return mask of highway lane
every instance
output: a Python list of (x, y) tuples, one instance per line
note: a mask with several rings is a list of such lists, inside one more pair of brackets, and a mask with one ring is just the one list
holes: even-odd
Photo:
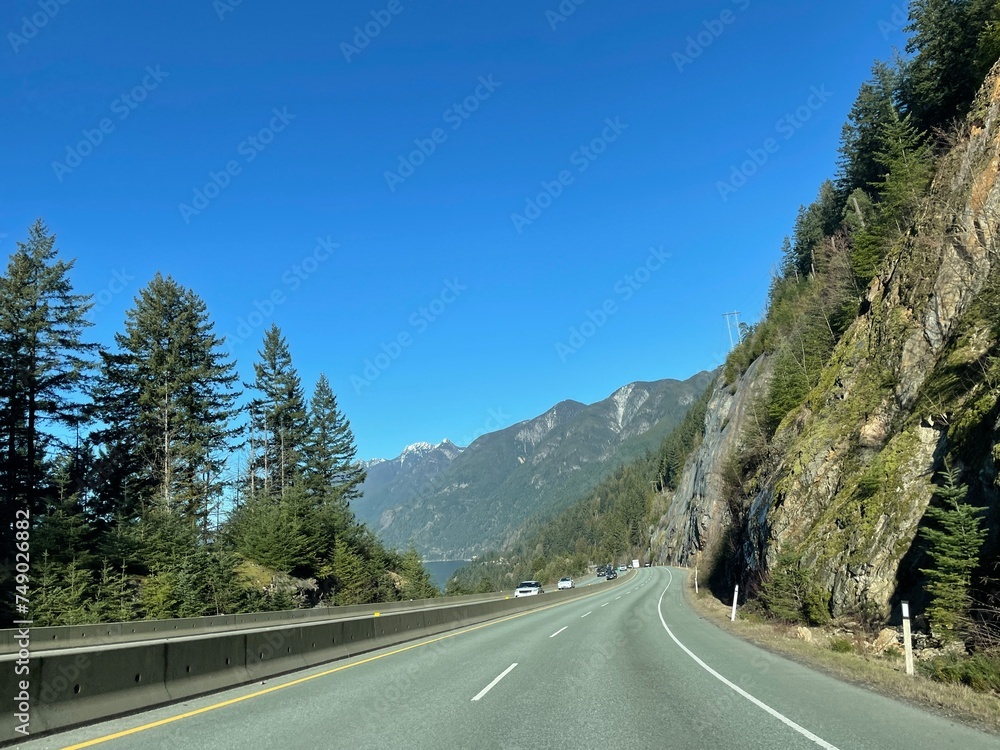
[[(64, 747), (165, 720), (169, 722), (93, 745), (106, 748), (359, 748), (546, 748), (879, 748), (997, 748), (1000, 740), (835, 680), (739, 641), (696, 616), (683, 601), (681, 571), (650, 567), (594, 589), (594, 595), (560, 605), (558, 592), (544, 595), (554, 603), (544, 609), (280, 678), (146, 713), (28, 742), (25, 749)], [(172, 718), (198, 710), (204, 711), (178, 720)]]

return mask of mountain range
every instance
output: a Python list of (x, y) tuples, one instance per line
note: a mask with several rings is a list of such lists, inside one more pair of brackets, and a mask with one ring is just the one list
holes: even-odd
[(609, 472), (649, 450), (655, 449), (712, 381), (714, 375), (704, 371), (684, 381), (668, 380), (630, 383), (601, 401), (588, 405), (572, 400), (562, 401), (539, 416), (484, 435), (463, 449), (447, 439), (437, 444), (415, 443), (394, 459), (368, 461), (362, 498), (352, 505), (357, 516), (375, 530), (387, 544), (398, 546), (412, 544), (427, 559), (464, 559), (508, 543), (529, 518), (546, 519), (571, 504)]

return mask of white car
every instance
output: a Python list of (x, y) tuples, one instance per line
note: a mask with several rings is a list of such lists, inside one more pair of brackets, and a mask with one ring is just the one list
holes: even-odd
[(539, 581), (523, 581), (518, 584), (514, 594), (515, 598), (517, 598), (536, 595), (545, 593)]
[(558, 590), (569, 589), (574, 589), (574, 584), (573, 579), (569, 577), (563, 577), (558, 581), (557, 588)]

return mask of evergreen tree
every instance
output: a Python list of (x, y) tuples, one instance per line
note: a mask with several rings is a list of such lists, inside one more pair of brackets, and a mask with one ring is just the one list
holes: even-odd
[(822, 625), (830, 620), (829, 605), (829, 597), (815, 585), (807, 571), (802, 568), (800, 560), (793, 555), (786, 553), (780, 556), (770, 574), (761, 591), (761, 600), (771, 616), (788, 623), (805, 622), (811, 625)]
[(880, 182), (884, 178), (885, 166), (877, 160), (876, 155), (882, 148), (882, 135), (885, 124), (895, 116), (894, 93), (899, 84), (899, 72), (882, 62), (877, 62), (872, 68), (872, 78), (863, 83), (848, 116), (848, 122), (843, 126), (840, 148), (839, 172), (837, 178), (837, 191), (845, 198), (857, 189), (870, 190), (871, 184)]
[(878, 190), (880, 215), (886, 223), (892, 222), (901, 234), (912, 219), (919, 201), (924, 194), (933, 172), (932, 153), (926, 142), (925, 134), (917, 131), (913, 124), (911, 115), (901, 116), (896, 109), (882, 127), (879, 140), (880, 146), (874, 157), (884, 169), (884, 176), (871, 184)]
[(90, 411), (100, 426), (92, 431), (90, 437), (96, 448), (88, 486), (93, 496), (91, 511), (97, 520), (106, 523), (125, 519), (134, 520), (140, 516), (143, 508), (156, 493), (156, 478), (154, 472), (148, 470), (147, 459), (132, 438), (132, 431), (140, 422), (142, 411), (136, 395), (139, 374), (137, 365), (129, 355), (122, 353), (102, 352), (102, 370), (94, 391), (94, 403)]
[(954, 639), (959, 633), (968, 616), (971, 600), (972, 573), (978, 564), (980, 550), (987, 534), (981, 523), (985, 509), (971, 506), (965, 501), (968, 487), (959, 483), (959, 471), (947, 466), (944, 475), (945, 484), (934, 494), (941, 504), (928, 506), (924, 516), (935, 524), (921, 530), (928, 543), (927, 553), (932, 562), (932, 567), (920, 570), (928, 577), (927, 590), (931, 598), (927, 611), (934, 634), (944, 640)]
[(102, 565), (99, 579), (94, 588), (94, 596), (89, 608), (92, 622), (126, 622), (136, 618), (136, 596), (128, 576), (122, 571), (115, 568), (105, 559)]
[[(933, 174), (932, 154), (923, 134), (915, 129), (910, 114), (902, 115), (893, 108), (891, 115), (882, 125), (879, 136), (879, 147), (873, 158), (884, 169), (881, 179), (870, 184), (876, 191), (878, 200), (874, 213), (853, 236), (851, 263), (860, 284), (867, 284), (877, 273), (894, 237), (908, 232), (920, 202)], [(853, 206), (856, 210), (861, 204)]]
[(304, 476), (307, 487), (322, 502), (336, 502), (347, 508), (350, 501), (360, 496), (360, 486), (366, 476), (364, 468), (356, 459), (356, 448), (350, 422), (338, 407), (336, 398), (325, 376), (321, 373), (310, 402), (308, 425), (308, 437), (305, 446)]
[(249, 497), (232, 513), (225, 526), (225, 537), (234, 551), (246, 560), (250, 560), (271, 570), (306, 577), (322, 577), (321, 563), (326, 558), (327, 546), (331, 547), (335, 533), (323, 533), (319, 513), (301, 488), (289, 488), (284, 496), (260, 493)]
[(827, 180), (822, 183), (816, 200), (808, 206), (800, 206), (795, 223), (793, 241), (786, 239), (783, 249), (783, 271), (786, 276), (793, 275), (799, 279), (804, 279), (823, 268), (827, 252), (824, 240), (835, 232), (840, 223), (842, 214), (841, 201), (832, 182)]
[(990, 47), (989, 23), (997, 21), (995, 0), (910, 0), (910, 22), (905, 30), (912, 33), (905, 49), (914, 56), (907, 63), (902, 81), (902, 98), (906, 111), (913, 116), (915, 128), (928, 132), (935, 128), (946, 128), (956, 119), (965, 115), (982, 83), (989, 61)]
[(334, 602), (337, 605), (361, 604), (373, 601), (376, 588), (376, 583), (369, 570), (369, 564), (353, 547), (348, 545), (343, 539), (337, 539), (333, 563), (333, 571), (336, 582)]
[(82, 564), (89, 565), (93, 560), (93, 551), (96, 545), (97, 537), (93, 527), (87, 521), (85, 514), (78, 501), (75, 494), (52, 504), (46, 513), (38, 518), (36, 527), (32, 533), (32, 545), (37, 554), (47, 553), (55, 563), (67, 563), (74, 558)]
[(982, 18), (983, 25), (978, 39), (975, 57), (976, 73), (983, 80), (1000, 57), (1000, 4), (995, 0), (977, 0), (974, 4), (975, 9), (973, 14), (977, 19)]
[[(234, 366), (222, 349), (223, 340), (215, 335), (203, 300), (171, 278), (158, 274), (138, 295), (135, 306), (126, 313), (125, 334), (115, 334), (119, 352), (104, 356), (103, 381), (98, 395), (98, 417), (107, 427), (96, 434), (104, 447), (103, 458), (111, 467), (112, 489), (131, 490), (131, 500), (121, 499), (112, 509), (133, 515), (137, 506), (153, 503), (172, 508), (207, 535), (208, 517), (223, 488), (221, 473), (235, 431), (229, 425), (236, 399)], [(124, 465), (113, 466), (116, 456)]]
[(402, 599), (421, 599), (437, 597), (439, 592), (432, 582), (430, 576), (424, 566), (416, 549), (411, 546), (403, 555), (400, 562), (400, 573), (403, 578), (403, 583), (401, 594)]
[[(83, 341), (83, 333), (90, 324), (83, 318), (90, 307), (89, 296), (74, 294), (69, 275), (75, 262), (59, 260), (54, 238), (40, 219), (29, 229), (27, 242), (19, 242), (0, 281), (0, 516), (12, 520), (17, 509), (25, 509), (39, 515), (53, 495), (46, 469), (46, 452), (62, 445), (55, 432), (46, 432), (45, 427), (78, 428), (82, 412), (75, 399), (86, 385), (96, 346)], [(0, 557), (6, 558), (14, 550), (11, 523), (0, 523)]]
[(68, 625), (84, 624), (97, 621), (90, 610), (92, 595), (92, 572), (74, 559), (66, 563), (54, 562), (46, 552), (35, 563), (32, 575), (33, 580), (31, 606), (32, 619), (37, 626)]
[(250, 446), (249, 489), (252, 495), (259, 492), (283, 494), (286, 489), (299, 483), (301, 479), (308, 428), (307, 410), (300, 379), (293, 365), (286, 341), (275, 324), (265, 333), (262, 349), (258, 351), (259, 361), (254, 363), (255, 381), (247, 386), (257, 393), (250, 405)]

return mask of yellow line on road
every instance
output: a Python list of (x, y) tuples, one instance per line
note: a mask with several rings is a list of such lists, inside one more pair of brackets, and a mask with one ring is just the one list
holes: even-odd
[(603, 592), (598, 592), (567, 601), (559, 602), (472, 626), (425, 641), (413, 644), (391, 651), (300, 678), (251, 693), (136, 727), (65, 747), (63, 750), (78, 750), (148, 730), (245, 701), (354, 667), (358, 666), (480, 629), (521, 617), (595, 596)]

